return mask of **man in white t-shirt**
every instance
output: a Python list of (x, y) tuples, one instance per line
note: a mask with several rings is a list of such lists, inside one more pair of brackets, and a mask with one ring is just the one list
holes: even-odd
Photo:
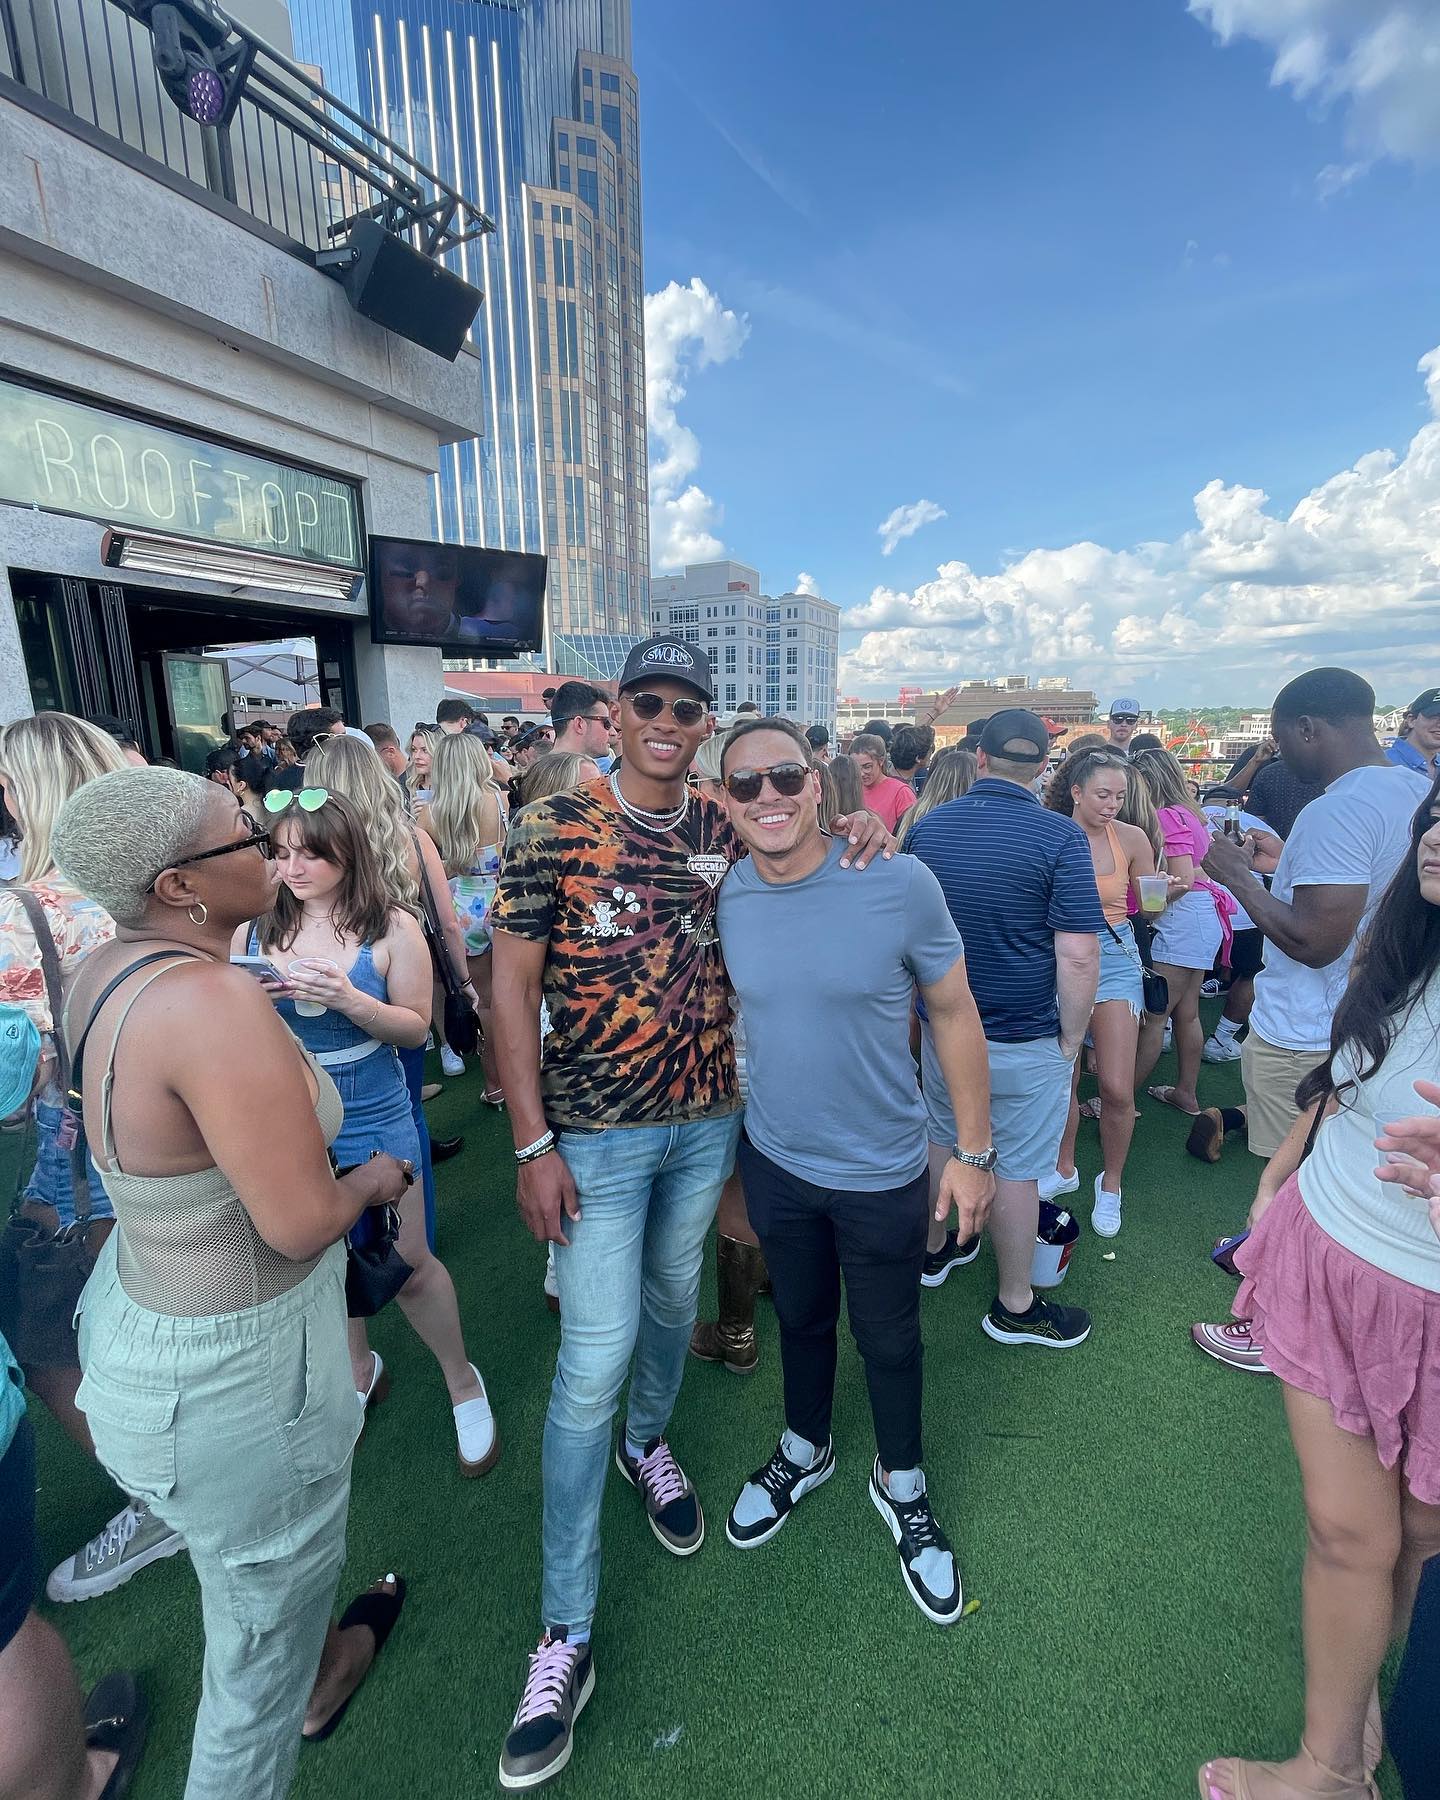
[[(1268, 1160), (1278, 1149), (1298, 1113), (1293, 1096), (1298, 1082), (1328, 1054), (1331, 1020), (1349, 973), (1358, 937), (1406, 851), (1411, 821), (1432, 785), (1426, 778), (1389, 762), (1373, 730), (1374, 692), (1361, 676), (1342, 669), (1318, 669), (1296, 678), (1281, 691), (1274, 704), (1272, 726), (1284, 760), (1301, 778), (1325, 782), (1325, 792), (1301, 810), (1276, 869), (1270, 891), (1242, 887), (1249, 916), (1265, 935), (1266, 947), (1242, 1061), (1250, 1150)], [(1233, 890), (1245, 881), (1252, 859), (1250, 849), (1221, 837), (1214, 839), (1204, 864), (1207, 873)]]
[[(1302, 779), (1325, 782), (1325, 792), (1300, 809), (1268, 891), (1244, 889), (1248, 913), (1266, 937), (1264, 962), (1255, 982), (1255, 999), (1241, 1061), (1249, 1148), (1267, 1161), (1277, 1152), (1298, 1115), (1297, 1084), (1328, 1055), (1332, 1019), (1365, 926), (1408, 849), (1411, 823), (1433, 786), (1428, 778), (1389, 762), (1374, 735), (1374, 691), (1362, 677), (1348, 670), (1328, 668), (1307, 672), (1283, 688), (1273, 706), (1272, 730), (1287, 766)], [(1230, 1366), (1262, 1373), (1266, 1367), (1242, 1319), (1221, 1325), (1196, 1325), (1191, 1336), (1199, 1348)], [(1205, 872), (1234, 891), (1251, 869), (1251, 847), (1216, 836), (1204, 860)]]

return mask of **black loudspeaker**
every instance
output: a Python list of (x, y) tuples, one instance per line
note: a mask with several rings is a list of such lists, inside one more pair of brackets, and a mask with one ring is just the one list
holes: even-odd
[(358, 258), (340, 277), (353, 309), (366, 317), (450, 361), (455, 361), (483, 301), (482, 292), (368, 218), (355, 220), (349, 234), (350, 245)]

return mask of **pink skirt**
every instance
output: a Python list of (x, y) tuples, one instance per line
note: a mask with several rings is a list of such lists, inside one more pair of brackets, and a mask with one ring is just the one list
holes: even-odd
[(1381, 1464), (1388, 1469), (1400, 1462), (1410, 1493), (1423, 1504), (1440, 1504), (1440, 1296), (1372, 1266), (1325, 1234), (1305, 1206), (1296, 1176), (1289, 1178), (1233, 1260), (1244, 1278), (1234, 1303), (1234, 1316), (1251, 1320), (1251, 1332), (1270, 1369), (1284, 1383), (1328, 1401), (1337, 1424), (1348, 1432), (1373, 1438)]

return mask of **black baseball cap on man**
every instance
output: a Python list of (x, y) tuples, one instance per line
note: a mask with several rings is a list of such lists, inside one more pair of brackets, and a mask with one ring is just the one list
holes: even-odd
[(1433, 687), (1421, 693), (1411, 704), (1407, 710), (1412, 717), (1440, 715), (1440, 688)]
[(700, 647), (668, 635), (659, 635), (642, 641), (630, 650), (622, 670), (618, 686), (620, 692), (651, 679), (665, 678), (681, 682), (691, 687), (707, 701), (713, 702), (714, 694), (709, 658)]
[(988, 756), (1016, 763), (1041, 763), (1047, 759), (1050, 751), (1050, 738), (1044, 720), (1028, 709), (1014, 708), (1000, 711), (990, 717), (979, 737), (978, 748)]

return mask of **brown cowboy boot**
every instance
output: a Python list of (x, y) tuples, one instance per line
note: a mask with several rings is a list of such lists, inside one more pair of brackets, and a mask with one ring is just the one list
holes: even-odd
[(718, 1321), (696, 1323), (689, 1350), (699, 1359), (722, 1363), (733, 1374), (750, 1374), (758, 1365), (758, 1345), (754, 1328), (755, 1296), (769, 1280), (761, 1249), (723, 1235), (717, 1238)]

